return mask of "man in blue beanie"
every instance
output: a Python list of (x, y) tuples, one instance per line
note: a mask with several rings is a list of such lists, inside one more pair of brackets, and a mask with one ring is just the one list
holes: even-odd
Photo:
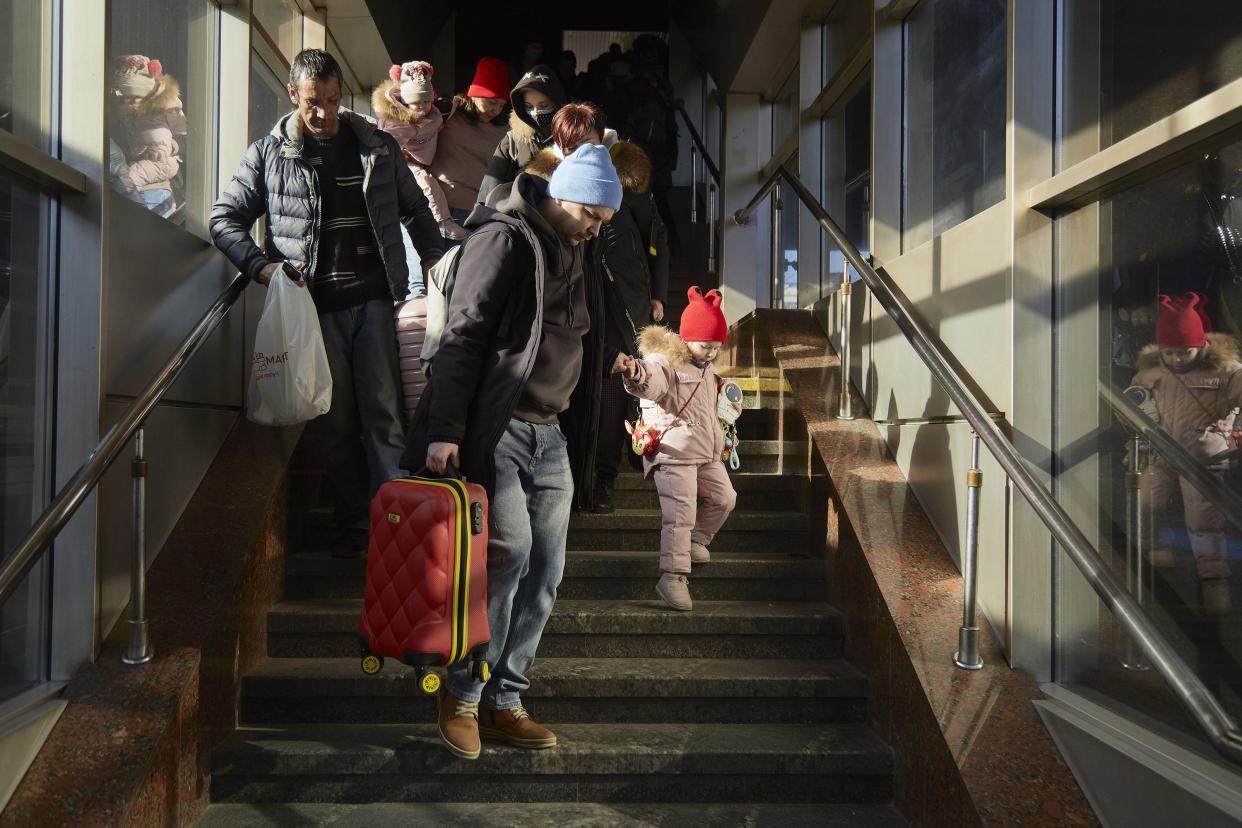
[(533, 749), (554, 747), (556, 735), (530, 718), (520, 699), (562, 575), (573, 487), (566, 442), (558, 424), (580, 375), (584, 335), (594, 335), (587, 307), (586, 279), (598, 278), (583, 249), (620, 205), (623, 190), (606, 148), (585, 144), (564, 160), (549, 181), (523, 172), (509, 185), (500, 185), (464, 224), (471, 232), (460, 251), (445, 324), (430, 380), (410, 428), (403, 465), (443, 473), (451, 466), (489, 493), (488, 598), (490, 679), (479, 682), (464, 667), (451, 669), (439, 700), (439, 733), (448, 750), (461, 758), (478, 758), (482, 736)]

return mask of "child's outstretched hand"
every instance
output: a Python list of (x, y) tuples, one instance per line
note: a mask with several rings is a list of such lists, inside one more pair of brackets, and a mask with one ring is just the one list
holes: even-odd
[(612, 374), (620, 373), (629, 379), (635, 379), (638, 374), (638, 360), (633, 357), (623, 353), (619, 353), (615, 359), (611, 371)]

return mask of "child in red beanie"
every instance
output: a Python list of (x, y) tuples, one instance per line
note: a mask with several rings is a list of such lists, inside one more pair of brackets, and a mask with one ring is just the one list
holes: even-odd
[[(1201, 296), (1191, 293), (1179, 297), (1159, 296), (1155, 343), (1141, 350), (1137, 362), (1139, 370), (1131, 383), (1150, 392), (1158, 425), (1199, 462), (1209, 464), (1213, 457), (1229, 448), (1238, 407), (1242, 405), (1242, 364), (1238, 360), (1237, 341), (1227, 335), (1211, 332)], [(1225, 515), (1160, 455), (1154, 453), (1141, 478), (1143, 510), (1155, 509), (1157, 519), (1166, 518), (1176, 488), (1180, 487), (1187, 529), (1201, 587), (1204, 609), (1211, 614), (1225, 614), (1230, 608)], [(1153, 563), (1171, 565), (1173, 556), (1163, 547), (1153, 549)], [(1159, 524), (1153, 536), (1160, 538)]]
[(642, 432), (634, 442), (659, 443), (652, 452), (644, 454), (645, 475), (655, 480), (663, 514), (660, 559), (661, 577), (655, 590), (671, 608), (686, 611), (693, 609), (688, 583), (692, 563), (707, 563), (710, 559), (708, 546), (735, 506), (736, 496), (723, 462), (724, 438), (717, 412), (722, 381), (712, 366), (728, 333), (719, 292), (711, 289), (705, 297), (697, 286), (688, 290), (689, 304), (681, 316), (680, 337), (660, 325), (647, 327), (639, 334), (640, 359), (621, 355), (613, 371), (623, 373), (626, 391), (642, 401), (642, 419), (634, 429)]

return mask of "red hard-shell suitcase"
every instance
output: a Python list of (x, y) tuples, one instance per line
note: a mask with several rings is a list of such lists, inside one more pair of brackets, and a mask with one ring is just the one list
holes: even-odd
[(404, 404), (407, 417), (413, 416), (426, 383), (420, 364), (420, 360), (426, 327), (426, 297), (405, 300), (397, 306), (395, 314)]
[(486, 597), (487, 499), (484, 487), (455, 478), (414, 477), (394, 480), (381, 486), (371, 503), (371, 523), (364, 604), (358, 628), (363, 671), (371, 675), (381, 670), (385, 656), (396, 658), (416, 669), (420, 687), (428, 694), (438, 691), (441, 677), (430, 669), (468, 661), (473, 675), (485, 681), (489, 671), (485, 658), (489, 636)]

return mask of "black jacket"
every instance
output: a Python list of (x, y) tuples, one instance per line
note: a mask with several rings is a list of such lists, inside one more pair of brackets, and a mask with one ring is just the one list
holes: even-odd
[[(303, 159), (302, 123), (296, 111), (279, 119), (269, 134), (252, 143), (210, 215), (210, 230), (213, 242), (241, 272), (253, 279), (269, 261), (293, 261), (306, 263), (308, 273), (314, 273), (320, 226), (319, 182), (312, 166)], [(408, 265), (399, 222), (405, 224), (422, 259), (430, 262), (443, 254), (443, 241), (426, 199), (406, 164), (394, 139), (368, 119), (349, 110), (340, 109), (341, 129), (353, 129), (363, 154), (364, 198), (394, 300), (404, 299), (408, 291)], [(266, 249), (260, 250), (249, 233), (255, 221), (267, 213)]]
[[(521, 197), (532, 206), (546, 196), (546, 181), (522, 174), (507, 191), (497, 191), (493, 207), (479, 204), (464, 225), (471, 232), (458, 256), (457, 273), (434, 370), (411, 423), (402, 460), (403, 467), (416, 471), (424, 466), (430, 442), (450, 442), (460, 445), (461, 474), (493, 493), (495, 481), (494, 451), (520, 398), (537, 356), (543, 322), (544, 285), (548, 272), (549, 251), (512, 200)], [(590, 294), (591, 281), (598, 282), (598, 269), (587, 266), (584, 274)]]
[(501, 140), (488, 166), (479, 188), (479, 203), (487, 203), (492, 191), (499, 185), (513, 181), (519, 172), (525, 169), (537, 154), (552, 143), (551, 129), (539, 130), (527, 111), (522, 92), (528, 88), (535, 89), (547, 95), (559, 110), (567, 101), (563, 88), (555, 72), (547, 66), (540, 65), (523, 75), (511, 92), (510, 130)]
[(606, 281), (605, 300), (609, 307), (606, 361), (620, 351), (637, 356), (635, 340), (639, 331), (651, 323), (650, 303), (653, 299), (667, 304), (669, 259), (666, 228), (655, 206), (650, 190), (651, 162), (641, 148), (629, 142), (622, 142), (613, 149), (614, 164), (623, 187), (622, 205), (601, 230), (603, 266)]

